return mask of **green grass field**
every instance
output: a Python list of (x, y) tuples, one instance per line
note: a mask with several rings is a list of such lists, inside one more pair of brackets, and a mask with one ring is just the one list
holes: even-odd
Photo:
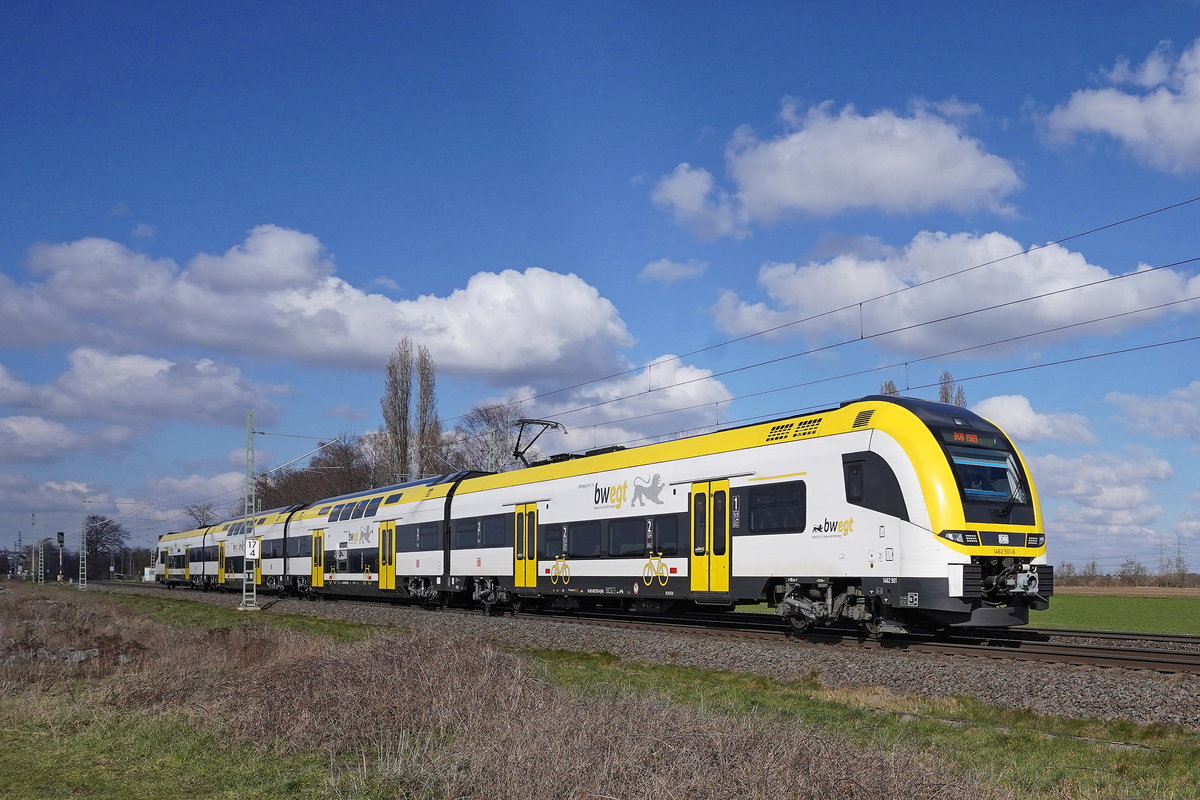
[(1074, 628), (1091, 630), (1200, 635), (1200, 598), (1180, 597), (1149, 597), (1106, 595), (1058, 594), (1052, 596), (1049, 611), (1031, 613), (1030, 625), (1035, 627)]

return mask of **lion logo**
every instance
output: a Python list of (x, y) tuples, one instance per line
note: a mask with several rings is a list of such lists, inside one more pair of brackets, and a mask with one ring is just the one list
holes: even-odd
[(634, 477), (634, 489), (630, 506), (644, 506), (647, 498), (653, 503), (660, 505), (664, 502), (658, 497), (665, 487), (660, 474), (655, 474), (650, 478)]

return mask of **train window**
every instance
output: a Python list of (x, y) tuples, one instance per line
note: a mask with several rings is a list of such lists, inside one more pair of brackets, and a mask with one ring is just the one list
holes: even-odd
[(677, 517), (676, 516), (654, 518), (654, 551), (659, 553), (664, 557), (677, 555), (679, 550), (678, 533), (679, 526)]
[(333, 522), (337, 521), (341, 512), (344, 507), (344, 504), (340, 504), (333, 507), (333, 509), (329, 513), (328, 521)]
[(375, 497), (368, 502), (363, 517), (373, 517), (376, 513), (383, 499), (382, 497)]
[(354, 510), (356, 504), (353, 502), (349, 502), (344, 505), (336, 521), (346, 521), (350, 519), (350, 517)]
[(373, 548), (358, 551), (360, 559), (360, 567), (358, 571), (375, 573), (378, 572), (378, 558), (379, 554), (378, 549)]
[(442, 549), (442, 533), (438, 524), (427, 524), (418, 526), (416, 541), (416, 549), (420, 551), (433, 551)]
[(454, 549), (471, 549), (477, 547), (478, 543), (478, 529), (479, 525), (477, 519), (462, 519), (453, 522), (453, 543), (452, 545)]
[(638, 519), (618, 519), (609, 521), (609, 555), (616, 557), (644, 557), (646, 549), (646, 520)]
[(327, 514), (330, 510), (330, 506), (324, 506), (318, 511), (317, 516), (322, 516)]
[(397, 493), (390, 495), (385, 499), (384, 504), (389, 505), (399, 502), (402, 496), (402, 493)]
[(572, 523), (569, 527), (568, 534), (568, 555), (573, 558), (590, 558), (599, 557), (601, 553), (601, 525), (600, 521)]
[(544, 525), (538, 529), (538, 542), (537, 551), (539, 558), (548, 559), (554, 559), (564, 553), (563, 526), (559, 525)]
[(504, 514), (487, 517), (482, 520), (481, 547), (507, 547), (512, 533), (512, 515)]
[(720, 556), (726, 553), (727, 518), (727, 495), (724, 489), (713, 493), (712, 497), (713, 517), (713, 555)]
[(802, 531), (804, 527), (806, 511), (805, 505), (806, 495), (806, 487), (803, 480), (762, 486), (752, 487), (749, 494), (750, 518), (750, 533), (770, 533)]
[(360, 519), (364, 514), (369, 500), (363, 500), (356, 504), (352, 512), (350, 519)]
[(693, 546), (695, 555), (703, 555), (706, 551), (707, 523), (707, 495), (698, 491), (693, 496)]
[(416, 539), (417, 526), (411, 525), (406, 526), (401, 526), (396, 528), (396, 546), (397, 552), (411, 552), (417, 550)]
[(864, 462), (857, 461), (844, 463), (845, 488), (847, 501), (853, 503), (861, 502), (864, 494)]
[(899, 483), (893, 470), (886, 460), (877, 453), (869, 451), (843, 454), (843, 462), (846, 499), (850, 503), (903, 519), (908, 520), (906, 505)]

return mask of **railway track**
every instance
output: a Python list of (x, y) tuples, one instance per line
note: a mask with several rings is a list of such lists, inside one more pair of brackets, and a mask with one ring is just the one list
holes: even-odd
[[(1200, 637), (1055, 629), (973, 630), (936, 635), (926, 634), (886, 635), (878, 639), (869, 638), (859, 630), (844, 628), (820, 628), (796, 634), (784, 620), (772, 615), (739, 613), (659, 616), (632, 620), (599, 612), (571, 612), (561, 615), (565, 620), (621, 625), (756, 638), (792, 637), (808, 643), (890, 649), (979, 657), (1000, 660), (1005, 659), (1157, 671), (1167, 673), (1200, 673)], [(1185, 643), (1196, 646), (1192, 651), (1143, 646), (1143, 643)], [(1093, 642), (1053, 641), (1057, 638), (1120, 640), (1124, 645), (1097, 644)]]
[[(700, 613), (635, 616), (620, 612), (599, 610), (521, 611), (541, 619), (575, 623), (740, 638), (773, 639), (788, 637), (815, 645), (892, 649), (994, 659), (1060, 663), (1173, 673), (1200, 674), (1200, 637), (1194, 636), (1036, 628), (952, 630), (941, 634), (889, 634), (874, 640), (855, 628), (816, 628), (797, 634), (785, 620), (770, 613)], [(389, 601), (349, 596), (328, 598), (337, 602), (378, 606)], [(481, 614), (478, 609), (446, 607), (440, 613)], [(1195, 649), (1169, 649), (1161, 645), (1188, 645)], [(1095, 640), (1119, 641), (1124, 644), (1097, 644)]]

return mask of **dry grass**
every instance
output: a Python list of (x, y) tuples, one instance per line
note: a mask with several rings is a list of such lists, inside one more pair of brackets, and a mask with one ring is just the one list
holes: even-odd
[[(386, 632), (351, 646), (258, 626), (208, 631), (174, 629), (139, 617), (102, 598), (43, 590), (0, 593), (0, 691), (8, 693), (78, 692), (86, 699), (139, 713), (181, 715), (277, 752), (326, 752), (334, 764), (356, 763), (366, 786), (382, 774), (397, 787), (397, 796), (449, 800), (461, 798), (799, 798), (864, 798), (898, 794), (910, 798), (998, 797), (985, 787), (948, 783), (944, 769), (905, 750), (880, 753), (779, 718), (731, 717), (686, 708), (627, 692), (601, 699), (581, 697), (550, 685), (530, 663), (481, 641)], [(71, 654), (93, 652), (76, 663)]]

